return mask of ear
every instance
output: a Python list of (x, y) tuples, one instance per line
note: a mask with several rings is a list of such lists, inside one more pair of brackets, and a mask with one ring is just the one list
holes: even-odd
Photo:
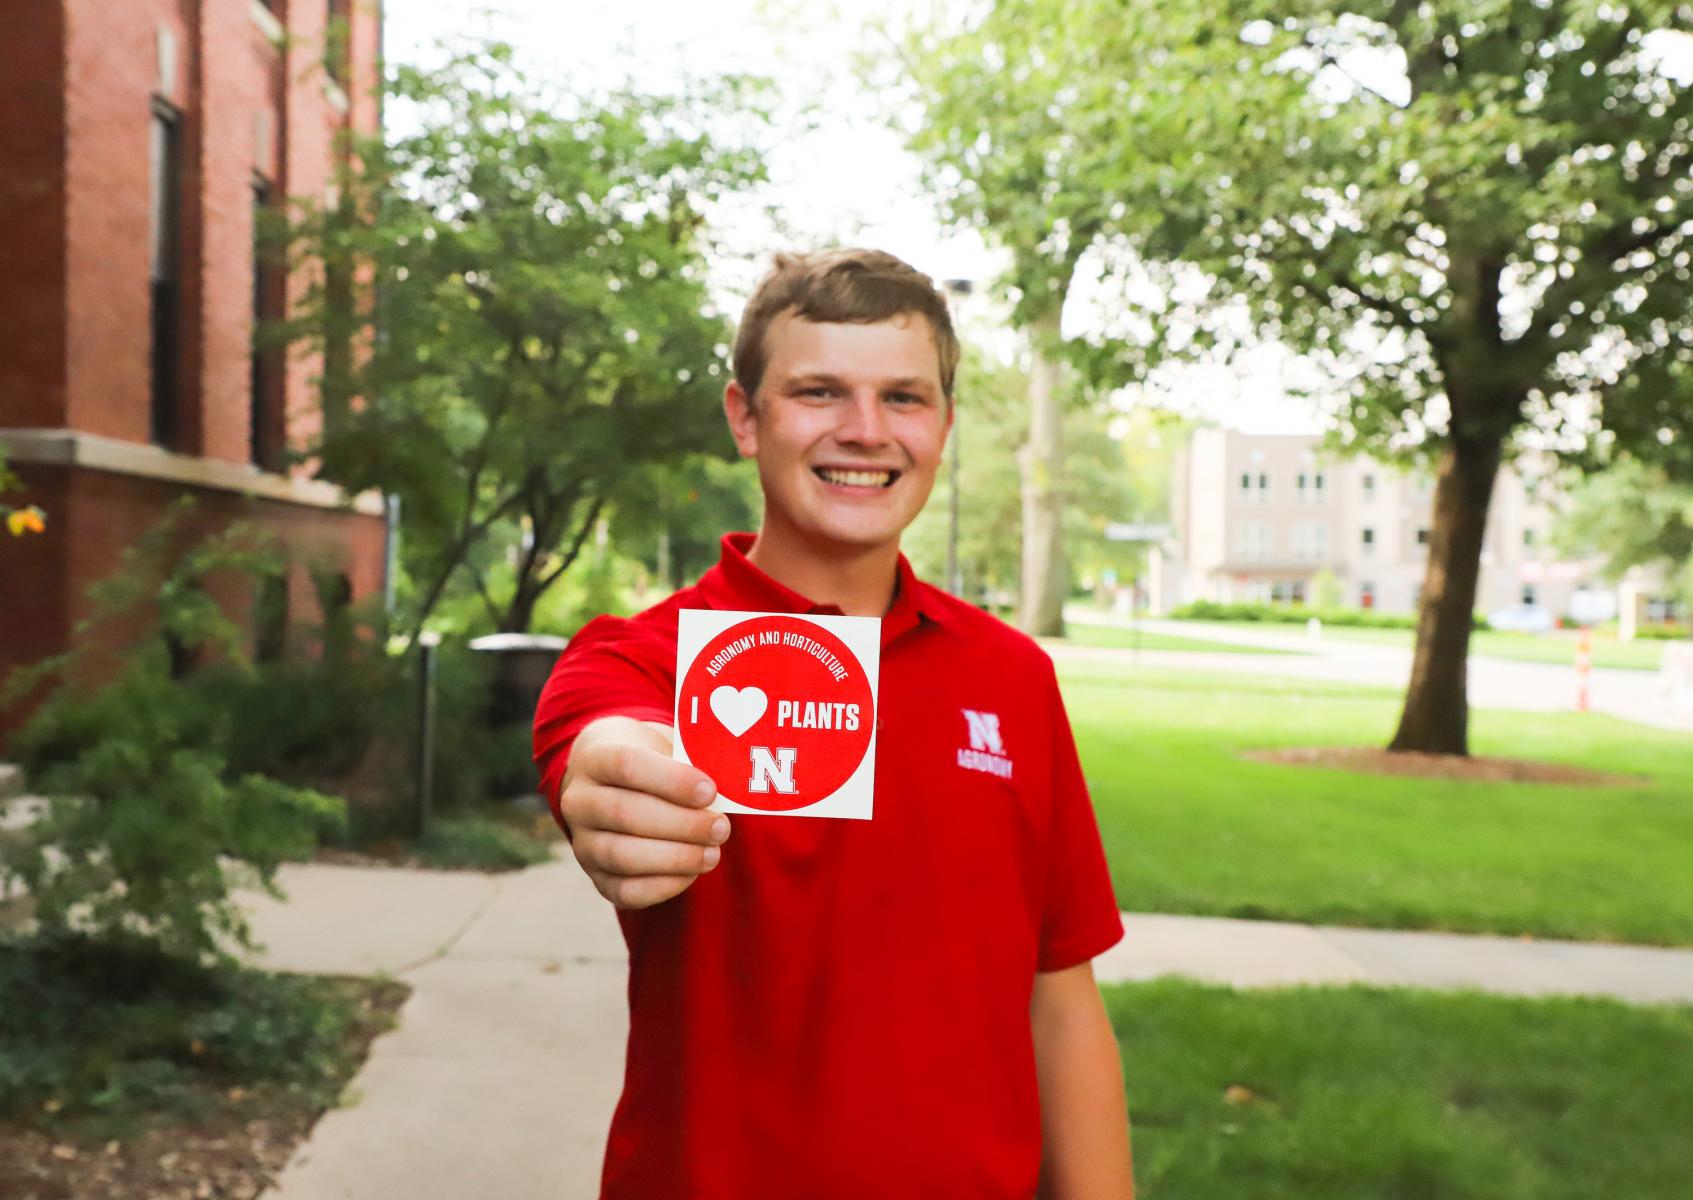
[(724, 398), (724, 408), (728, 426), (742, 458), (756, 458), (758, 446), (757, 431), (758, 415), (752, 399), (737, 380), (731, 380), (726, 386)]

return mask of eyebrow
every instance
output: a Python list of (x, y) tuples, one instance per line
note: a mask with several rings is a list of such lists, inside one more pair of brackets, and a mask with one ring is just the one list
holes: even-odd
[[(839, 376), (825, 372), (803, 372), (787, 377), (783, 382), (785, 386), (791, 387), (812, 384), (828, 384), (840, 386), (845, 383)], [(938, 390), (934, 381), (914, 376), (904, 376), (880, 382), (878, 386), (884, 390)]]

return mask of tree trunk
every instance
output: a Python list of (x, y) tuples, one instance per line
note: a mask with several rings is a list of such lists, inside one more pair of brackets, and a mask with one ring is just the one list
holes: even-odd
[(1030, 380), (1030, 421), (1028, 438), (1019, 455), (1022, 498), (1022, 545), (1019, 626), (1030, 635), (1061, 636), (1065, 632), (1062, 608), (1067, 588), (1067, 569), (1062, 538), (1063, 496), (1063, 454), (1061, 421), (1060, 363), (1049, 355), (1048, 345), (1059, 336), (1059, 308), (1034, 323), (1034, 356)]
[(1439, 467), (1411, 679), (1398, 729), (1388, 749), (1467, 756), (1467, 654), (1490, 501), (1502, 455), (1501, 438), (1454, 439), (1442, 456)]

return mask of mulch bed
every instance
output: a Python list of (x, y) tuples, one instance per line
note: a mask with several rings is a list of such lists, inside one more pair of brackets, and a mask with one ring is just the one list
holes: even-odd
[[(275, 1183), (285, 1164), (325, 1110), (299, 1107), (299, 1100), (280, 1087), (261, 1085), (249, 1089), (229, 1088), (219, 1098), (223, 1110), (203, 1121), (160, 1120), (144, 1131), (120, 1140), (89, 1141), (72, 1132), (50, 1133), (12, 1121), (0, 1122), (0, 1196), (8, 1200), (253, 1200)], [(358, 1005), (360, 1015), (342, 1045), (347, 1082), (364, 1061), (375, 1038), (390, 1026), (411, 989), (401, 982), (346, 979), (336, 981)]]
[(1468, 757), (1411, 752), (1392, 752), (1376, 747), (1311, 747), (1247, 752), (1244, 756), (1256, 761), (1345, 770), (1367, 773), (1469, 781), (1555, 784), (1569, 786), (1614, 786), (1646, 782), (1642, 777), (1607, 773), (1565, 764), (1474, 756)]

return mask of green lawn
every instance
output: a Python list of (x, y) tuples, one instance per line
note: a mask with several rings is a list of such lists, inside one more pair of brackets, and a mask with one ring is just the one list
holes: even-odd
[(1072, 661), (1062, 666), (1061, 677), (1121, 905), (1132, 910), (1274, 918), (1372, 927), (1438, 929), (1693, 946), (1693, 738), (1637, 727), (1597, 714), (1527, 714), (1481, 710), (1472, 715), (1472, 751), (1481, 754), (1560, 761), (1647, 778), (1641, 783), (1596, 787), (1430, 781), (1254, 762), (1238, 757), (1241, 750), (1285, 746), (1384, 745), (1399, 713), (1397, 691)]
[(1173, 981), (1103, 988), (1123, 1052), (1138, 1188), (1144, 1200), (1664, 1200), (1693, 1193), (1693, 1096), (1684, 1067), (1693, 1059), (1693, 1008), (1632, 1007), (1604, 1000), (1537, 1000), (1400, 990), (1321, 988), (1244, 992)]
[(1066, 624), (1067, 640), (1076, 645), (1153, 650), (1193, 651), (1258, 654), (1295, 654), (1299, 652), (1193, 637), (1193, 638), (1146, 630), (1136, 632), (1127, 626), (1082, 623), (1071, 621)]

